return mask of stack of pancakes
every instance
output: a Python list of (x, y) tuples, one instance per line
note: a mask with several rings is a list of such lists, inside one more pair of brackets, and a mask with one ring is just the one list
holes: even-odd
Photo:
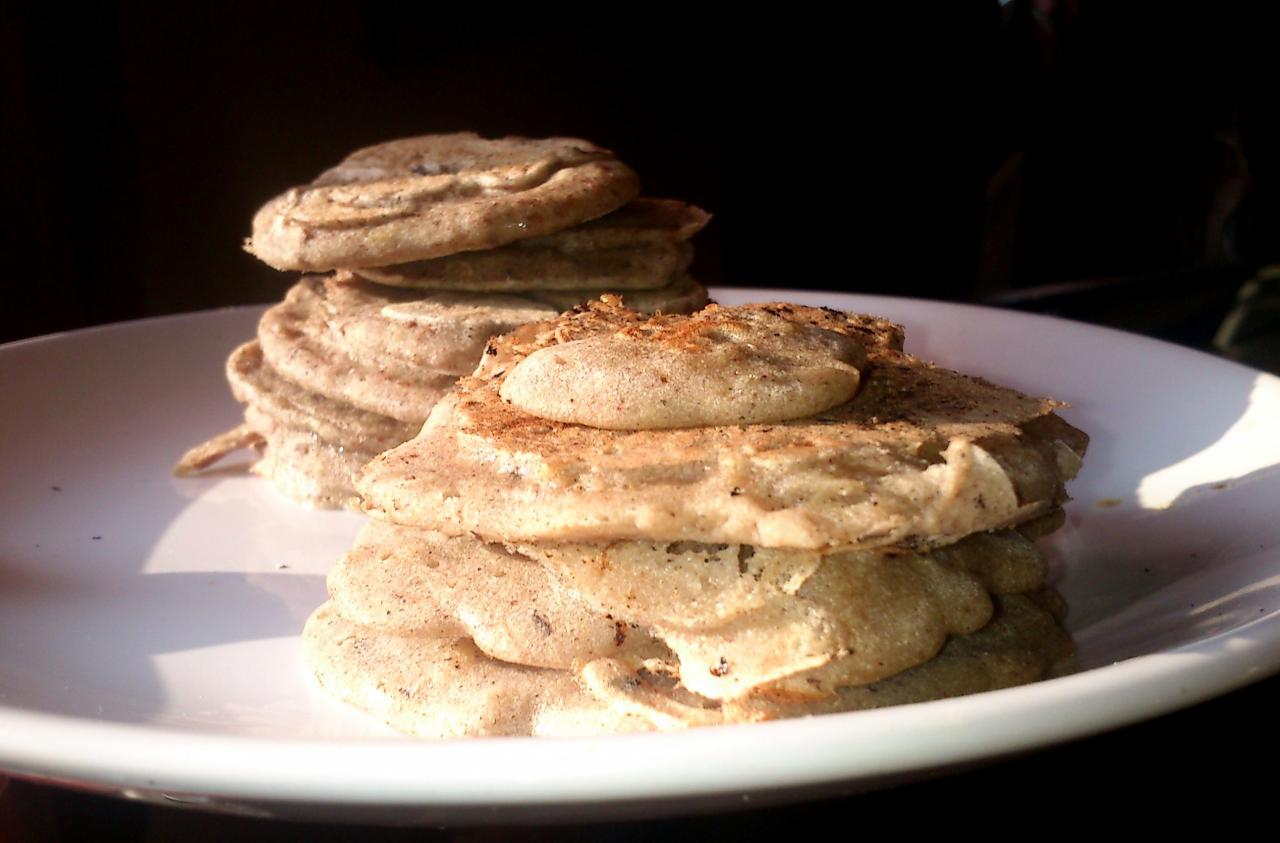
[(1078, 470), (1088, 438), (1054, 414), (1059, 405), (921, 362), (902, 351), (903, 330), (881, 319), (782, 304), (706, 309), (692, 316), (645, 317), (607, 297), (552, 321), (528, 324), (490, 342), (479, 368), (438, 403), (417, 438), (372, 460), (357, 483), (373, 520), (329, 575), (330, 598), (311, 618), (303, 635), (306, 658), (326, 690), (408, 732), (431, 736), (514, 734), (556, 735), (677, 728), (856, 709), (960, 695), (1032, 681), (1064, 668), (1074, 648), (1062, 625), (1066, 605), (1047, 583), (1047, 564), (1033, 541), (1061, 525), (1066, 483)]
[(474, 369), (488, 337), (553, 315), (608, 291), (623, 294), (629, 306), (647, 312), (690, 312), (706, 303), (706, 291), (686, 274), (693, 254), (689, 239), (709, 221), (704, 211), (673, 200), (640, 199), (637, 176), (607, 151), (573, 138), (484, 140), (472, 133), (404, 139), (360, 150), (304, 187), (292, 189), (259, 210), (247, 249), (275, 268), (308, 273), (261, 320), (257, 339), (234, 350), (226, 367), (234, 395), (246, 405), (244, 424), (191, 450), (178, 465), (179, 474), (199, 470), (238, 448), (255, 447), (262, 455), (254, 469), (290, 496), (320, 505), (346, 505), (356, 500), (352, 476), (372, 457), (412, 437), (454, 381)]

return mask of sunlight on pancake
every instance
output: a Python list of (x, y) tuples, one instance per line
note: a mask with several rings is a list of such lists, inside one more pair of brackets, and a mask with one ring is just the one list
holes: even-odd
[(1194, 487), (1233, 480), (1267, 467), (1280, 465), (1280, 432), (1275, 429), (1275, 419), (1280, 417), (1280, 378), (1260, 373), (1254, 380), (1247, 408), (1238, 420), (1213, 444), (1181, 461), (1147, 475), (1139, 483), (1136, 495), (1140, 507), (1151, 509), (1166, 509), (1183, 493)]

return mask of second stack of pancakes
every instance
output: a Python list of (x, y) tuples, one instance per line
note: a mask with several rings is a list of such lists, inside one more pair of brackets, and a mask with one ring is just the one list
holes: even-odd
[(608, 292), (621, 293), (629, 306), (648, 312), (690, 312), (706, 302), (706, 290), (686, 274), (693, 254), (689, 239), (709, 221), (704, 211), (677, 201), (640, 198), (637, 176), (605, 150), (576, 139), (484, 139), (472, 134), (414, 137), (360, 150), (309, 184), (274, 199), (257, 214), (248, 249), (273, 267), (307, 273), (262, 317), (257, 338), (239, 347), (228, 360), (227, 375), (236, 398), (246, 405), (244, 424), (192, 450), (179, 465), (180, 472), (199, 469), (237, 448), (255, 447), (262, 455), (254, 469), (292, 497), (323, 506), (353, 505), (355, 472), (377, 454), (411, 438), (455, 380), (474, 369), (489, 337), (547, 317)]

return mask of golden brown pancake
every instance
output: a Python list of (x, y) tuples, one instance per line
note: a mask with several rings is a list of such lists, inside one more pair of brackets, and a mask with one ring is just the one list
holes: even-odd
[(606, 214), (630, 202), (640, 192), (636, 175), (604, 149), (579, 139), (482, 138), (472, 132), (401, 139), (359, 150), (306, 186), (292, 189), (268, 202), (254, 217), (253, 234), (245, 248), (278, 270), (322, 271), (340, 268), (375, 267), (436, 258), (466, 251), (490, 249), (519, 240), (546, 235)]
[(370, 511), (396, 522), (517, 542), (694, 541), (802, 549), (949, 544), (972, 533), (1016, 525), (1057, 509), (1066, 498), (1064, 482), (1076, 473), (1088, 438), (1053, 414), (1058, 405), (925, 363), (897, 350), (901, 330), (879, 320), (790, 305), (750, 305), (741, 312), (764, 311), (860, 340), (869, 364), (853, 399), (813, 416), (763, 424), (733, 424), (673, 430), (610, 430), (538, 417), (502, 399), (505, 376), (536, 351), (594, 336), (680, 324), (683, 316), (644, 318), (606, 300), (552, 322), (525, 327), (491, 344), (475, 376), (464, 379), (436, 409), (416, 439), (380, 456), (365, 468), (358, 486)]
[(335, 609), (355, 623), (402, 633), (425, 633), (471, 638), (486, 655), (509, 662), (531, 666), (570, 669), (585, 660), (619, 653), (638, 654), (643, 658), (670, 653), (646, 634), (591, 607), (534, 560), (467, 536), (451, 538), (432, 531), (372, 521), (363, 528), (354, 545), (328, 573), (328, 587)]

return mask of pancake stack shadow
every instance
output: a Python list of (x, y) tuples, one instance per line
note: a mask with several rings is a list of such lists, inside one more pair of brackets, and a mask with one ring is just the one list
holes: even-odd
[(257, 338), (234, 350), (226, 370), (235, 398), (246, 405), (243, 424), (192, 449), (179, 461), (178, 474), (195, 473), (237, 449), (255, 448), (261, 455), (253, 469), (290, 497), (320, 506), (357, 506), (353, 477), (372, 457), (413, 437), (455, 380), (476, 368), (488, 338), (613, 292), (644, 312), (690, 312), (706, 303), (706, 290), (686, 274), (693, 256), (689, 240), (710, 219), (702, 210), (677, 201), (640, 198), (636, 174), (606, 151), (577, 139), (483, 139), (470, 133), (404, 139), (360, 150), (307, 185), (274, 198), (256, 215), (248, 250), (275, 268), (306, 273), (261, 320)]
[(1063, 524), (1064, 485), (1079, 469), (1088, 438), (1053, 413), (1058, 405), (918, 361), (902, 351), (902, 328), (875, 318), (783, 304), (707, 309), (691, 316), (644, 317), (606, 300), (493, 339), (474, 375), (458, 381), (416, 438), (372, 460), (357, 483), (373, 519), (328, 576), (330, 599), (313, 614), (303, 634), (304, 656), (326, 691), (409, 733), (425, 736), (570, 735), (673, 729), (845, 711), (950, 697), (1031, 682), (1067, 669), (1075, 648), (1063, 627), (1066, 608), (1035, 541)]

